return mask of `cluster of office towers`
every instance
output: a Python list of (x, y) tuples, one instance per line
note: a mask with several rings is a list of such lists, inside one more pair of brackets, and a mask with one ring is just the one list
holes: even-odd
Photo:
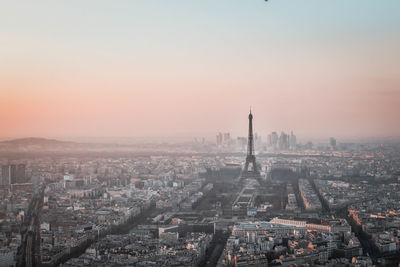
[(12, 184), (27, 183), (29, 182), (25, 174), (25, 164), (7, 164), (9, 165), (4, 165), (2, 166), (0, 183), (1, 186), (8, 186)]
[[(295, 152), (297, 144), (297, 139), (295, 134), (294, 136), (293, 130), (289, 135), (282, 131), (280, 135), (275, 131), (268, 135), (266, 145), (271, 149), (277, 151), (287, 151), (291, 150)], [(242, 148), (245, 149), (249, 138), (243, 137), (239, 137), (235, 140), (231, 138), (230, 133), (223, 133), (219, 132), (216, 137), (216, 143), (217, 147), (230, 147), (233, 143), (238, 145)], [(254, 133), (254, 142), (258, 148), (265, 145), (265, 143), (262, 143), (261, 137)]]
[(274, 149), (275, 150), (296, 150), (297, 141), (296, 137), (297, 136), (293, 134), (293, 130), (290, 134), (291, 135), (284, 133), (286, 132), (281, 132), (281, 133), (279, 137), (277, 132), (272, 132), (272, 133), (268, 135), (267, 142), (268, 146)]
[(230, 133), (221, 133), (221, 132), (217, 134), (216, 139), (216, 144), (218, 147), (223, 146), (229, 146), (231, 142)]

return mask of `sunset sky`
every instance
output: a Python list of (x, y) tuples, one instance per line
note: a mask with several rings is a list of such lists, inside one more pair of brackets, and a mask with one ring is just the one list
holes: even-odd
[(400, 0), (269, 0), (210, 0), (194, 1), (188, 0), (28, 1), (5, 1), (0, 8), (0, 139), (32, 136), (57, 138), (78, 137), (211, 136), (220, 131), (242, 136), (247, 134), (247, 116), (250, 105), (253, 109), (255, 131), (264, 136), (273, 131), (294, 131), (300, 139), (334, 137), (345, 139), (380, 137), (400, 137)]

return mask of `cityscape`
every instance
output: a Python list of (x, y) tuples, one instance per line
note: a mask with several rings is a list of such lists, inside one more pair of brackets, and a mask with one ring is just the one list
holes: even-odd
[[(10, 266), (267, 266), (367, 266), (396, 264), (400, 258), (400, 144), (339, 143), (332, 137), (323, 146), (296, 143), (296, 135), (272, 132), (265, 143), (253, 131), (253, 114), (249, 113), (248, 137), (231, 138), (229, 133), (217, 133), (215, 143), (198, 142), (175, 148), (174, 152), (167, 153), (165, 148), (156, 152), (128, 152), (124, 150), (102, 153), (94, 149), (84, 153), (70, 149), (62, 151), (73, 144), (44, 139), (20, 139), (1, 143), (2, 162), (1, 183), (1, 266)], [(14, 155), (7, 150), (30, 145), (43, 152), (28, 152), (25, 156), (4, 160), (5, 155)]]
[(278, 266), (353, 267), (400, 266), (400, 21), (398, 1), (346, 0), (329, 1), (311, 0), (198, 1), (158, 0), (109, 2), (101, 0), (90, 2), (5, 3), (0, 12), (0, 31), (5, 38), (0, 41), (0, 258), (0, 267), (158, 266), (173, 267), (257, 267)]

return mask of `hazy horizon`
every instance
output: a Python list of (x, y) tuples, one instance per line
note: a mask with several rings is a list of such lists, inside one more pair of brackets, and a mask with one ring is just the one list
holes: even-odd
[(0, 30), (2, 37), (0, 44), (0, 103), (1, 139), (27, 137), (68, 138), (131, 138), (180, 137), (189, 139), (205, 137), (212, 138), (218, 132), (229, 132), (234, 136), (247, 136), (247, 112), (251, 105), (254, 113), (254, 130), (264, 138), (272, 131), (294, 132), (300, 140), (325, 140), (332, 136), (342, 140), (400, 137), (400, 28), (400, 1), (344, 0), (331, 1), (309, 0), (292, 1), (288, 0), (216, 1), (129, 1), (64, 2), (5, 2), (0, 12)]
[[(105, 144), (136, 145), (155, 143), (153, 144), (160, 144), (164, 143), (169, 144), (176, 144), (191, 143), (196, 141), (200, 143), (203, 137), (206, 143), (215, 143), (217, 133), (193, 133), (192, 135), (184, 134), (172, 134), (168, 136), (135, 136), (137, 137), (129, 136), (31, 136), (9, 137), (0, 137), (0, 142), (27, 139), (44, 139), (71, 142), (82, 143)], [(382, 144), (388, 142), (400, 142), (400, 137), (388, 136), (389, 137), (373, 138), (341, 138), (334, 137), (337, 141), (338, 144), (345, 143), (380, 143)], [(311, 142), (317, 145), (323, 144), (328, 145), (331, 137), (311, 137), (297, 136), (297, 140), (298, 144), (306, 144), (307, 142)], [(248, 138), (244, 135), (231, 135), (231, 138), (235, 139), (238, 137), (243, 137)], [(262, 139), (263, 143), (267, 143), (267, 136), (263, 134)], [(262, 149), (262, 147), (256, 147), (256, 151)]]

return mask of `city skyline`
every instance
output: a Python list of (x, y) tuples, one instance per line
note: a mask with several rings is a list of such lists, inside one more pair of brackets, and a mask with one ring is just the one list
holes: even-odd
[(237, 267), (304, 266), (387, 267), (400, 265), (400, 0), (351, 0), (244, 0), (42, 1), (23, 0), (3, 3), (0, 16), (0, 266), (28, 267), (127, 266)]
[(1, 43), (0, 79), (1, 91), (0, 106), (1, 138), (5, 139), (31, 136), (57, 138), (100, 137), (163, 137), (182, 136), (189, 138), (205, 135), (212, 137), (219, 130), (239, 136), (247, 135), (242, 126), (248, 119), (243, 115), (250, 105), (254, 108), (256, 124), (255, 132), (265, 136), (272, 131), (295, 131), (300, 139), (326, 139), (333, 136), (339, 139), (351, 140), (373, 138), (399, 137), (400, 91), (399, 71), (400, 19), (397, 15), (400, 5), (399, 1), (347, 1), (323, 2), (314, 0), (306, 1), (254, 1), (184, 2), (180, 1), (117, 2), (82, 3), (78, 6), (73, 3), (24, 3), (24, 9), (16, 3), (7, 3), (0, 13), (0, 29), (4, 37)]

